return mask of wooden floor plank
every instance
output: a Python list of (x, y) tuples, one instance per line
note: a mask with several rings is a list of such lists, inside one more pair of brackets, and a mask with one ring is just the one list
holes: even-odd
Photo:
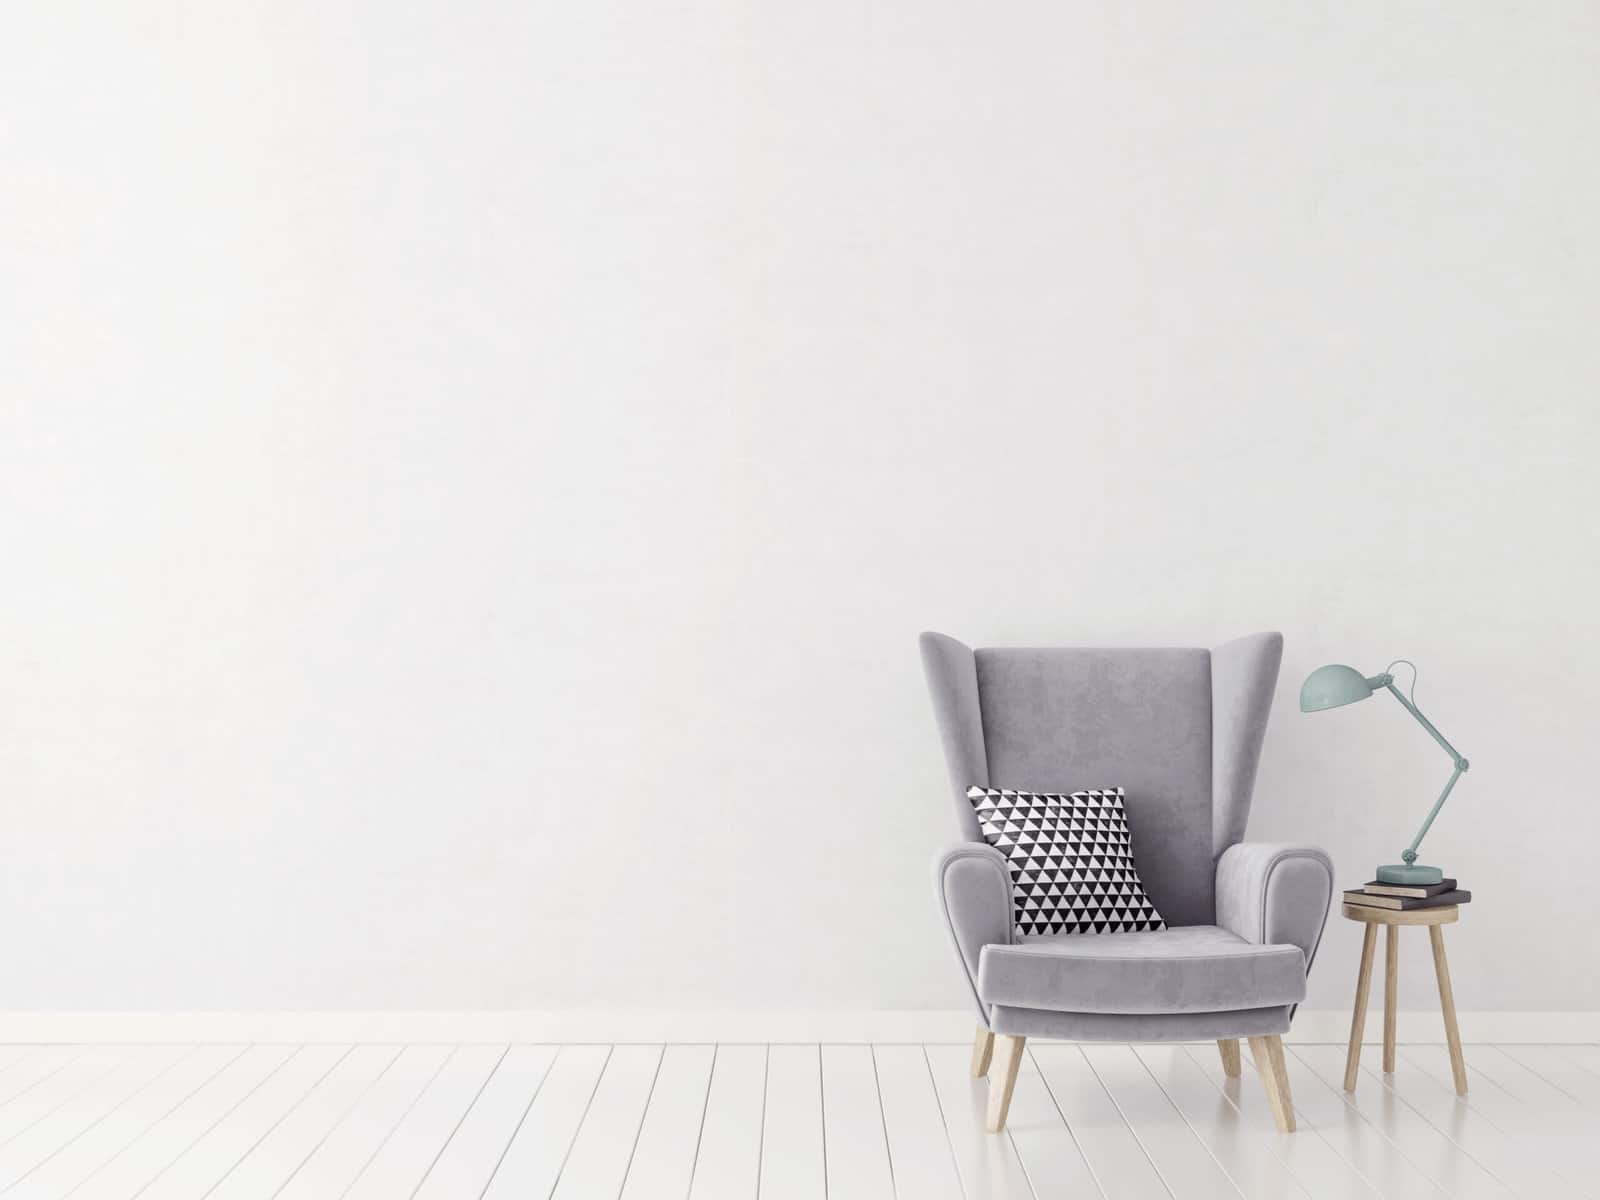
[(7, 1073), (27, 1059), (47, 1051), (49, 1047), (13, 1043), (11, 1044), (0, 1044), (0, 1089), (4, 1089)]
[[(1135, 1053), (1152, 1078), (1242, 1194), (1250, 1200), (1303, 1200), (1311, 1195), (1276, 1154), (1274, 1144), (1279, 1134), (1246, 1123), (1218, 1086), (1224, 1078), (1219, 1061), (1208, 1068), (1198, 1064), (1179, 1047), (1168, 1045), (1136, 1046)], [(1356, 1187), (1324, 1194), (1370, 1197), (1372, 1191), (1352, 1175)]]
[(708, 1045), (671, 1045), (665, 1049), (624, 1182), (621, 1200), (684, 1200), (689, 1191), (707, 1102), (715, 1049)]
[(404, 1048), (292, 1176), (278, 1194), (277, 1200), (322, 1200), (343, 1195), (448, 1059), (453, 1048), (447, 1045), (412, 1045)]
[(518, 1044), (507, 1051), (426, 1174), (415, 1194), (417, 1200), (454, 1200), (480, 1196), (491, 1181), (557, 1056), (558, 1046)]
[[(1279, 1134), (1274, 1123), (1265, 1091), (1248, 1056), (1244, 1058), (1242, 1078), (1227, 1078), (1216, 1071), (1217, 1056), (1214, 1047), (1185, 1045), (1179, 1048), (1238, 1113), (1243, 1124), (1257, 1134), (1266, 1135), (1273, 1152), (1297, 1180), (1316, 1200), (1355, 1200), (1379, 1195), (1377, 1188), (1339, 1154), (1308, 1119), (1295, 1134)], [(1299, 1101), (1298, 1090), (1291, 1087), (1294, 1101)]]
[(823, 1077), (823, 1116), (827, 1192), (831, 1200), (893, 1200), (895, 1189), (878, 1080), (871, 1047), (860, 1045), (823, 1045), (821, 1050)]
[(1173, 1191), (1180, 1183), (1183, 1197), (1198, 1200), (1237, 1200), (1243, 1194), (1204, 1145), (1129, 1046), (1093, 1045), (1083, 1047), (1085, 1057), (1160, 1175)]
[[(1369, 1076), (1364, 1075), (1354, 1095), (1343, 1091), (1344, 1056), (1336, 1046), (1292, 1046), (1288, 1052), (1305, 1065), (1323, 1087), (1364, 1120), (1370, 1130), (1389, 1142), (1445, 1193), (1460, 1200), (1508, 1200), (1513, 1192), (1403, 1101), (1390, 1087), (1373, 1085)], [(1368, 1130), (1358, 1130), (1358, 1136), (1364, 1136)]]
[(189, 1047), (173, 1046), (130, 1047), (116, 1068), (75, 1093), (31, 1125), (0, 1144), (0, 1191), (14, 1186), (21, 1179), (94, 1126), (176, 1062)]
[(5, 1192), (5, 1200), (49, 1200), (63, 1196), (135, 1142), (246, 1051), (246, 1046), (199, 1046), (182, 1055), (166, 1070), (159, 1073), (147, 1084), (29, 1170)]
[(1595, 1076), (1600, 1078), (1600, 1045), (1579, 1045), (1565, 1044), (1554, 1047), (1582, 1069)]
[(43, 1075), (32, 1085), (17, 1094), (0, 1108), (0, 1149), (34, 1127), (115, 1070), (129, 1055), (129, 1049), (116, 1047), (90, 1047), (60, 1068)]
[(227, 1172), (208, 1194), (208, 1200), (269, 1200), (285, 1186), (398, 1058), (400, 1047), (391, 1045), (357, 1045)]
[(200, 1085), (110, 1159), (96, 1167), (68, 1193), (74, 1200), (125, 1200), (139, 1194), (166, 1169), (203, 1141), (204, 1137), (265, 1086), (297, 1056), (298, 1048), (291, 1046), (258, 1046), (249, 1048)]
[[(543, 1082), (527, 1109), (485, 1194), (486, 1200), (505, 1200), (529, 1196), (549, 1197), (563, 1175), (580, 1128), (590, 1119), (598, 1085), (609, 1068), (613, 1047), (602, 1045), (575, 1045), (561, 1047)], [(622, 1091), (636, 1081), (626, 1078), (629, 1069), (641, 1067), (639, 1051), (644, 1050), (650, 1061), (639, 1091), (641, 1107), (654, 1066), (653, 1048), (624, 1047)], [(620, 1185), (623, 1163), (617, 1163), (616, 1182)]]
[(1578, 1195), (1571, 1183), (1552, 1171), (1547, 1161), (1455, 1093), (1447, 1065), (1442, 1082), (1417, 1069), (1403, 1051), (1397, 1056), (1396, 1071), (1390, 1076), (1364, 1066), (1359, 1090), (1378, 1084), (1427, 1119), (1429, 1123), (1519, 1195)]
[[(1561, 1114), (1578, 1114), (1582, 1107), (1577, 1097), (1562, 1089), (1493, 1046), (1484, 1047), (1482, 1053), (1474, 1053), (1469, 1069), (1519, 1101), (1524, 1111), (1550, 1116)], [(1413, 1047), (1412, 1058), (1419, 1058), (1424, 1050), (1420, 1047)]]
[(472, 1107), (510, 1047), (502, 1045), (467, 1045), (454, 1048), (443, 1066), (382, 1141), (350, 1185), (343, 1200), (396, 1200), (411, 1197)]
[[(1595, 1135), (1591, 1122), (1575, 1101), (1528, 1073), (1503, 1070), (1482, 1066), (1490, 1059), (1475, 1045), (1466, 1056), (1471, 1091), (1459, 1102), (1482, 1115), (1520, 1145), (1525, 1153), (1564, 1181), (1565, 1195), (1600, 1197), (1600, 1187), (1596, 1183), (1589, 1140)], [(1399, 1057), (1422, 1074), (1453, 1089), (1448, 1058), (1435, 1046), (1409, 1046), (1400, 1048)], [(1500, 1077), (1518, 1088), (1514, 1093), (1500, 1082)]]
[[(984, 1125), (988, 1080), (970, 1076), (971, 1048), (965, 1045), (929, 1045), (925, 1048), (966, 1200), (1032, 1200), (1035, 1194), (1011, 1136), (1007, 1134), (989, 1134)], [(1053, 1197), (1053, 1192), (1042, 1192), (1040, 1197)]]
[(356, 1048), (348, 1045), (314, 1045), (302, 1048), (178, 1158), (163, 1170), (140, 1196), (140, 1200), (196, 1200), (211, 1190)]
[(925, 1052), (919, 1044), (876, 1045), (872, 1049), (895, 1194), (903, 1200), (962, 1200), (963, 1194), (951, 1144)]
[(968, 1045), (503, 1047), (499, 1046), (0, 1046), (0, 1200), (381, 1200), (545, 1197), (549, 1200), (795, 1200), (800, 1197), (942, 1200), (1042, 1200), (1059, 1196), (1168, 1200), (1370, 1200), (1374, 1195), (1488, 1200), (1553, 1195), (1600, 1200), (1592, 1150), (1600, 1136), (1600, 1046), (1470, 1046), (1471, 1094), (1456, 1096), (1447, 1058), (1433, 1045), (1403, 1047), (1392, 1075), (1368, 1061), (1354, 1095), (1343, 1092), (1343, 1047), (1299, 1043), (1287, 1049), (1300, 1133), (1278, 1135), (1251, 1063), (1242, 1080), (1223, 1079), (1211, 1046), (1033, 1045), (1022, 1061), (1007, 1131), (995, 1136), (982, 1129), (987, 1080), (970, 1078)]
[(1484, 1046), (1482, 1052), (1492, 1064), (1497, 1059), (1507, 1060), (1523, 1071), (1530, 1073), (1581, 1108), (1593, 1111), (1600, 1110), (1600, 1078), (1585, 1070), (1563, 1048), (1545, 1045), (1516, 1045), (1512, 1046)]
[(1024, 1053), (1020, 1065), (1007, 1124), (1006, 1132), (1022, 1164), (1027, 1179), (1036, 1196), (1051, 1197), (1063, 1195), (1093, 1197), (1102, 1194), (1082, 1151), (1048, 1091), (1031, 1055)]
[(1390, 1141), (1374, 1134), (1361, 1115), (1344, 1102), (1341, 1094), (1332, 1091), (1299, 1059), (1287, 1054), (1286, 1062), (1296, 1114), (1304, 1117), (1308, 1126), (1319, 1134), (1357, 1171), (1386, 1196), (1402, 1195), (1412, 1197), (1441, 1196), (1445, 1193)]
[(0, 1076), (0, 1115), (14, 1101), (26, 1095), (30, 1090), (43, 1085), (54, 1074), (65, 1069), (91, 1049), (78, 1046), (53, 1045), (35, 1048), (34, 1052), (24, 1055)]
[(722, 1045), (717, 1047), (689, 1195), (692, 1200), (729, 1200), (753, 1196), (758, 1186), (765, 1083), (766, 1047), (762, 1045)]
[(1034, 1047), (1032, 1055), (1058, 1107), (1073, 1132), (1103, 1190), (1110, 1196), (1162, 1197), (1172, 1194), (1148, 1154), (1130, 1129), (1080, 1047), (1054, 1044)]
[(762, 1200), (811, 1200), (826, 1193), (822, 1112), (822, 1065), (819, 1045), (774, 1045), (769, 1048), (762, 1139), (762, 1156), (759, 1194)]
[(620, 1045), (613, 1048), (562, 1169), (553, 1196), (554, 1200), (616, 1200), (622, 1187), (661, 1062), (661, 1045)]

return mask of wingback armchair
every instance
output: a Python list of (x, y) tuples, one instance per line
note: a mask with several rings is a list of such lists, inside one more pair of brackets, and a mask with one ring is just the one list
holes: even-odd
[[(936, 859), (938, 899), (979, 1019), (972, 1074), (989, 1076), (988, 1129), (1002, 1130), (1026, 1037), (1085, 1041), (1141, 1042), (1217, 1040), (1225, 1073), (1240, 1074), (1239, 1037), (1247, 1037), (1278, 1128), (1293, 1131), (1294, 1118), (1281, 1041), (1300, 1002), (1335, 890), (1332, 862), (1320, 848), (1243, 841), (1260, 753), (1282, 652), (1282, 635), (1262, 632), (1215, 648), (1125, 649), (1084, 648), (976, 649), (939, 633), (923, 633), (919, 643), (952, 783), (960, 841)], [(1169, 928), (1158, 932), (1019, 935), (1014, 924), (1012, 888), (1005, 856), (983, 840), (967, 791), (972, 785), (1049, 793), (1123, 787), (1136, 867)]]

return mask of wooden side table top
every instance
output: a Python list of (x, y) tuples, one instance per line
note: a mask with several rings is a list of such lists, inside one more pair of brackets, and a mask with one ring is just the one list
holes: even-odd
[(1459, 904), (1407, 910), (1383, 908), (1344, 902), (1342, 906), (1342, 915), (1349, 919), (1363, 922), (1368, 924), (1434, 926), (1457, 922), (1459, 918)]

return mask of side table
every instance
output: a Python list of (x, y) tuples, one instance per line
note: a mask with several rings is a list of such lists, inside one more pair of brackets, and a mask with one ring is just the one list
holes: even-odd
[(1354, 1006), (1344, 1082), (1345, 1091), (1355, 1091), (1379, 924), (1387, 927), (1383, 1066), (1384, 1072), (1394, 1072), (1395, 1062), (1399, 926), (1428, 926), (1441, 1006), (1456, 1093), (1466, 1095), (1468, 1086), (1441, 926), (1459, 921), (1459, 905), (1403, 910), (1397, 910), (1342, 903), (1342, 916), (1366, 924)]

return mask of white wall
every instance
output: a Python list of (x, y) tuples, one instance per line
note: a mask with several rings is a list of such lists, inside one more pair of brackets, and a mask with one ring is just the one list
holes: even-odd
[[(1421, 663), (1420, 703), (1475, 764), (1426, 848), (1479, 895), (1452, 941), (1459, 1003), (1473, 1010), (1600, 1009), (1587, 912), (1600, 819), (1595, 803), (1600, 217), (1600, 10), (1591, 4), (637, 3), (26, 5), (0, 41), (0, 481), (0, 815), (3, 1008), (954, 1008), (962, 999), (931, 898), (928, 860), (954, 829), (913, 637), (930, 626), (982, 643), (1197, 643), (1278, 627), (1288, 643), (1251, 834), (1323, 842), (1352, 884), (1399, 851), (1449, 771), (1446, 760), (1388, 699), (1310, 719), (1293, 707), (1303, 674), (1324, 661)], [(1357, 937), (1336, 919), (1310, 1004), (1347, 1004)]]

